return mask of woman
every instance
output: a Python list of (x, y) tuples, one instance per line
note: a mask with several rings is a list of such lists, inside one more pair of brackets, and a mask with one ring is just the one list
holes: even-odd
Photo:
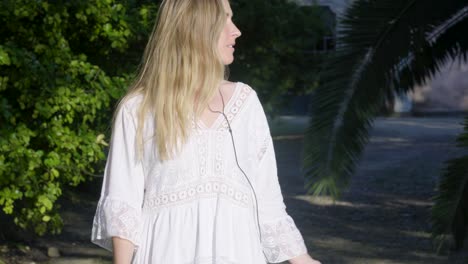
[(119, 105), (115, 116), (111, 146), (105, 171), (101, 196), (93, 223), (92, 242), (114, 252), (114, 263), (193, 264), (256, 264), (271, 262), (276, 263), (288, 260), (292, 263), (310, 264), (316, 262), (307, 253), (303, 240), (292, 219), (286, 212), (277, 177), (273, 146), (264, 112), (255, 92), (246, 84), (224, 81), (225, 66), (233, 62), (235, 40), (242, 34), (232, 22), (232, 11), (227, 0), (166, 0), (161, 4), (156, 26), (145, 51), (145, 61), (138, 78)]

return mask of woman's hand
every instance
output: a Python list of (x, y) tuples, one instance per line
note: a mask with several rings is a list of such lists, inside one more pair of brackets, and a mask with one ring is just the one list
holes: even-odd
[(135, 247), (134, 246), (130, 241), (117, 237), (112, 237), (113, 245), (113, 258), (114, 264), (129, 264), (131, 263)]
[(289, 263), (294, 264), (320, 264), (322, 263), (318, 261), (313, 259), (309, 254), (304, 254), (289, 260)]

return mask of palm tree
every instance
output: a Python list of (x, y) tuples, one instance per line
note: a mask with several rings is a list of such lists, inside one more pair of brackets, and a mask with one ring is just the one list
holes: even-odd
[[(306, 185), (310, 193), (319, 194), (328, 194), (337, 199), (347, 185), (365, 145), (369, 138), (369, 130), (375, 118), (386, 101), (391, 100), (394, 95), (412, 90), (415, 85), (420, 85), (435, 74), (446, 61), (456, 59), (467, 62), (468, 40), (468, 0), (429, 1), (425, 0), (356, 0), (351, 5), (341, 19), (338, 32), (337, 49), (323, 68), (320, 87), (315, 91), (311, 104), (311, 117), (305, 140), (304, 170), (306, 177)], [(468, 225), (468, 156), (451, 160), (441, 178), (432, 216), (434, 238), (441, 238), (451, 231), (455, 238), (457, 248), (461, 247)], [(461, 145), (468, 148), (468, 118), (464, 132), (460, 139)]]

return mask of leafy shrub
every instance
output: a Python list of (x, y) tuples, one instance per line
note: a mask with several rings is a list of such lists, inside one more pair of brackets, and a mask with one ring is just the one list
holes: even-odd
[[(56, 204), (64, 186), (76, 186), (101, 170), (109, 127), (109, 122), (115, 100), (121, 96), (129, 79), (123, 67), (111, 68), (112, 56), (122, 55), (135, 42), (139, 32), (133, 32), (128, 21), (132, 22), (124, 5), (109, 0), (77, 1), (4, 1), (0, 13), (0, 70), (0, 205), (4, 214), (13, 215), (15, 224), (24, 229), (33, 229), (38, 235), (47, 232), (58, 233), (63, 223), (57, 212)], [(135, 26), (148, 20), (148, 8), (140, 5), (133, 19)]]

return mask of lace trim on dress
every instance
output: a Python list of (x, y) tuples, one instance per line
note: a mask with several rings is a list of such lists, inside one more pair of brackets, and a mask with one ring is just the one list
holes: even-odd
[[(240, 90), (236, 97), (231, 99), (235, 99), (230, 106), (225, 109), (226, 113), (225, 113), (228, 120), (232, 127), (232, 123), (238, 113), (240, 113), (244, 106), (247, 99), (252, 91), (252, 90), (253, 89), (246, 85), (240, 84), (241, 85)], [(223, 123), (222, 121), (221, 126), (218, 127), (218, 130), (224, 130), (228, 129), (228, 125), (227, 121), (223, 118)]]
[[(229, 122), (232, 126), (232, 122), (237, 114), (240, 113), (249, 95), (253, 89), (243, 83), (237, 82), (235, 90), (231, 98), (226, 103), (224, 111)], [(220, 114), (210, 126), (208, 126), (201, 121), (196, 118), (194, 114), (190, 114), (191, 125), (193, 129), (201, 128), (203, 130), (224, 131), (228, 129), (228, 125), (226, 119)]]
[(269, 262), (276, 263), (291, 259), (297, 256), (307, 253), (307, 251), (302, 237), (293, 220), (290, 216), (288, 216), (273, 222), (264, 223), (261, 225), (262, 241), (263, 250)]
[(229, 199), (239, 206), (246, 207), (249, 205), (250, 201), (248, 193), (238, 187), (236, 187), (232, 184), (227, 183), (225, 179), (212, 178), (188, 186), (176, 191), (155, 195), (150, 195), (144, 199), (144, 209), (151, 209), (156, 210), (165, 207), (189, 202), (195, 200), (197, 200), (202, 197), (210, 197), (214, 195), (219, 195)]
[(131, 242), (136, 246), (138, 246), (139, 231), (141, 220), (141, 211), (131, 206), (126, 202), (108, 197), (98, 203), (96, 214), (93, 221), (92, 238), (92, 242), (112, 252), (112, 237), (118, 237), (129, 240)]

